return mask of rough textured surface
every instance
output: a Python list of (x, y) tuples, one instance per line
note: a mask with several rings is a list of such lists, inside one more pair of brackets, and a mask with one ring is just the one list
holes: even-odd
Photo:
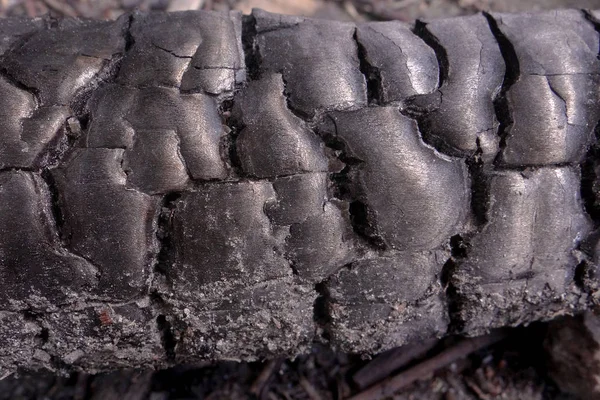
[(366, 211), (366, 222), (371, 234), (386, 248), (415, 251), (435, 249), (460, 230), (468, 210), (469, 185), (465, 166), (458, 160), (445, 157), (421, 142), (415, 121), (403, 116), (397, 109), (390, 107), (373, 107), (347, 113), (332, 113), (325, 122), (327, 126), (322, 128), (323, 134), (342, 143), (346, 155), (358, 161), (348, 169), (346, 185), (349, 197), (363, 205)]
[(176, 87), (186, 91), (202, 91), (212, 94), (217, 94), (234, 89), (235, 84), (246, 79), (241, 40), (241, 23), (240, 14), (233, 12), (229, 14), (206, 12), (200, 13), (184, 12), (182, 13), (163, 13), (141, 14), (134, 18), (129, 35), (132, 42), (127, 57), (123, 62), (117, 82), (136, 87), (151, 86), (163, 86)]
[(593, 26), (585, 21), (585, 17), (580, 11), (571, 10), (559, 12), (548, 12), (531, 18), (527, 15), (497, 15), (499, 29), (510, 43), (515, 59), (510, 60), (516, 81), (507, 91), (508, 106), (512, 111), (512, 124), (506, 132), (506, 142), (501, 161), (510, 165), (544, 165), (574, 162), (580, 162), (584, 156), (599, 118), (597, 104), (600, 93), (598, 89), (600, 62), (598, 56), (599, 40)]
[(488, 159), (495, 156), (498, 150), (499, 138), (497, 131), (498, 124), (493, 105), (493, 100), (500, 90), (505, 72), (505, 64), (499, 47), (484, 16), (480, 14), (459, 19), (436, 20), (416, 26), (416, 32), (436, 50), (440, 62), (439, 81), (439, 89), (433, 93), (415, 97), (409, 103), (408, 109), (419, 114), (425, 113), (420, 119), (424, 137), (429, 142), (444, 152), (455, 155), (471, 155), (479, 150), (484, 158)]
[(151, 233), (157, 200), (137, 191), (126, 189), (126, 175), (120, 166), (123, 161), (123, 150), (102, 148), (88, 149), (79, 148), (73, 151), (65, 161), (65, 165), (55, 170), (54, 175), (59, 196), (57, 207), (61, 209), (62, 223), (62, 235), (66, 243), (66, 247), (85, 258), (95, 268), (98, 282), (92, 289), (93, 293), (112, 300), (124, 300), (134, 298), (144, 293), (151, 262), (150, 252), (155, 252), (155, 239)]
[(328, 172), (328, 163), (324, 153), (324, 146), (315, 134), (311, 132), (303, 121), (288, 109), (284, 95), (284, 85), (283, 76), (279, 74), (263, 74), (261, 79), (251, 82), (236, 98), (235, 113), (243, 127), (236, 141), (237, 155), (244, 174), (259, 178), (266, 178), (308, 172)]
[(484, 329), (488, 327), (504, 325), (507, 320), (515, 324), (531, 320), (532, 305), (545, 306), (563, 300), (566, 294), (575, 291), (574, 267), (578, 263), (576, 252), (577, 244), (590, 233), (590, 222), (583, 209), (578, 187), (579, 173), (568, 167), (539, 169), (534, 171), (507, 171), (497, 172), (492, 175), (489, 184), (490, 205), (486, 217), (488, 222), (470, 244), (471, 249), (454, 277), (465, 302), (461, 318), (470, 330)]
[(353, 39), (355, 25), (348, 23), (338, 23), (332, 24), (328, 21), (310, 20), (300, 17), (282, 16), (258, 10), (253, 12), (256, 50), (261, 63), (260, 68), (265, 71), (282, 73), (289, 95), (290, 106), (302, 115), (312, 116), (316, 111), (355, 108), (366, 105), (365, 81), (360, 72), (357, 45)]
[(407, 343), (425, 337), (434, 337), (445, 333), (449, 322), (447, 309), (439, 279), (439, 274), (449, 254), (441, 251), (437, 252), (401, 252), (375, 258), (362, 260), (354, 263), (334, 276), (329, 283), (332, 341), (346, 351), (355, 352), (375, 353), (388, 348), (394, 347), (396, 343)]
[(434, 50), (412, 32), (410, 25), (396, 21), (372, 22), (358, 25), (356, 33), (356, 40), (363, 49), (365, 59), (371, 67), (373, 75), (371, 79), (380, 79), (381, 93), (376, 93), (378, 101), (382, 102), (403, 101), (412, 96), (419, 94), (426, 94), (434, 92), (438, 88), (439, 73), (438, 62)]
[(4, 374), (19, 367), (96, 370), (214, 359), (253, 359), (302, 353), (318, 340), (351, 352), (370, 353), (448, 333), (474, 334), (496, 327), (530, 322), (580, 310), (597, 301), (598, 220), (597, 146), (592, 146), (600, 105), (598, 97), (598, 40), (594, 15), (576, 11), (520, 15), (486, 15), (415, 23), (335, 23), (256, 12), (249, 16), (203, 12), (132, 14), (111, 22), (35, 20), (31, 21), (0, 20), (0, 202), (0, 242), (1, 318), (0, 368)]
[[(154, 87), (141, 89), (111, 84), (107, 84), (94, 93), (90, 100), (90, 126), (85, 138), (85, 146), (96, 148), (125, 148), (123, 168), (126, 170), (128, 182), (146, 192), (159, 193), (182, 189), (190, 179), (224, 179), (227, 175), (227, 168), (220, 155), (221, 150), (220, 143), (225, 133), (217, 109), (217, 100), (202, 93), (192, 94), (183, 94), (174, 88)], [(163, 145), (158, 144), (157, 140), (164, 141)]]

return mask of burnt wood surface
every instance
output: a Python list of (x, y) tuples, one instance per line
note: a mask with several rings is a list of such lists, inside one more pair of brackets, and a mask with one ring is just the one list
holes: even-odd
[(600, 65), (596, 13), (577, 10), (524, 14), (485, 14), (432, 21), (347, 23), (277, 15), (257, 10), (248, 16), (202, 11), (128, 14), (115, 21), (0, 19), (0, 368), (4, 375), (18, 368), (76, 368), (88, 371), (222, 359), (250, 360), (303, 353), (316, 341), (354, 353), (376, 353), (400, 345), (454, 333), (477, 335), (496, 327), (511, 326), (583, 310), (597, 299), (598, 225), (598, 152), (595, 129), (600, 116)]

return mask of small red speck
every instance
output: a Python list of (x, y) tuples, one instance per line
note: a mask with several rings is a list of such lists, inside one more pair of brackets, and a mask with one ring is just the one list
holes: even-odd
[(99, 315), (99, 319), (102, 326), (111, 325), (113, 322), (108, 310), (105, 309), (101, 311)]

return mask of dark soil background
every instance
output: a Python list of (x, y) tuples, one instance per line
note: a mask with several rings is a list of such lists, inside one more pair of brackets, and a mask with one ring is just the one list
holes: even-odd
[[(580, 318), (566, 317), (551, 324), (539, 323), (498, 333), (491, 346), (478, 345), (451, 337), (440, 341), (417, 344), (394, 350), (371, 359), (333, 352), (325, 346), (316, 345), (311, 353), (292, 360), (275, 360), (252, 363), (225, 362), (176, 367), (161, 371), (124, 371), (95, 375), (73, 372), (60, 373), (23, 371), (0, 379), (0, 399), (155, 400), (180, 399), (255, 399), (315, 400), (344, 399), (357, 395), (357, 399), (403, 399), (462, 400), (520, 399), (527, 400), (560, 399), (578, 399), (561, 391), (552, 359), (553, 332), (564, 326), (580, 326)], [(50, 13), (56, 16), (74, 16), (99, 19), (111, 19), (134, 9), (172, 11), (197, 9), (250, 11), (254, 7), (274, 12), (352, 21), (397, 19), (409, 21), (419, 18), (435, 18), (469, 14), (482, 10), (508, 12), (562, 8), (600, 8), (600, 0), (347, 0), (47, 0), (0, 0), (0, 16), (38, 16)], [(600, 376), (600, 368), (591, 368), (590, 375)], [(568, 342), (587, 347), (576, 338)], [(396, 387), (392, 394), (385, 393), (385, 388)], [(584, 350), (591, 354), (598, 350), (590, 347)]]

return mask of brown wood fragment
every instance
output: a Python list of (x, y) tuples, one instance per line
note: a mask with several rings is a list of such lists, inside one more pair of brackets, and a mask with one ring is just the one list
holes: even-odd
[(265, 366), (257, 378), (253, 383), (250, 389), (251, 393), (260, 398), (261, 394), (265, 387), (268, 381), (274, 372), (278, 369), (282, 362), (282, 360), (270, 360)]
[(311, 383), (303, 376), (300, 379), (300, 384), (311, 400), (321, 400), (321, 396)]
[(429, 376), (437, 370), (450, 364), (457, 360), (467, 356), (472, 353), (498, 342), (506, 337), (506, 331), (497, 331), (487, 335), (474, 338), (464, 339), (453, 346), (446, 349), (440, 353), (418, 364), (411, 368), (381, 382), (350, 398), (350, 400), (361, 400), (382, 399), (387, 397), (418, 380)]
[(55, 0), (43, 0), (46, 5), (51, 9), (64, 16), (73, 17), (77, 17), (78, 15), (77, 11), (75, 10), (67, 3)]
[(403, 346), (383, 353), (378, 356), (354, 374), (352, 379), (359, 389), (363, 389), (387, 377), (394, 372), (419, 358), (421, 358), (439, 342), (436, 338), (412, 345)]

